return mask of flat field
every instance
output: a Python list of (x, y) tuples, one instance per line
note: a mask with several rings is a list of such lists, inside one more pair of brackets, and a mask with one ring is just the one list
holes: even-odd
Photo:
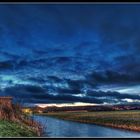
[(117, 128), (125, 129), (129, 130), (138, 131), (140, 132), (140, 110), (134, 110), (130, 111), (102, 111), (84, 112), (59, 112), (43, 113), (39, 115), (45, 115), (55, 117), (61, 119), (75, 121), (85, 123), (95, 124), (107, 126)]

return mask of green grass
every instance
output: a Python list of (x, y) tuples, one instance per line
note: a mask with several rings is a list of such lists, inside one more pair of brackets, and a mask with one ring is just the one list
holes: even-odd
[(84, 112), (59, 112), (51, 113), (41, 114), (44, 115), (56, 117), (62, 119), (81, 122), (88, 123), (90, 123), (102, 125), (113, 127), (125, 129), (136, 131), (140, 131), (140, 110), (136, 110), (131, 111), (102, 111)]
[(4, 120), (0, 120), (0, 137), (33, 137), (38, 135), (26, 126), (23, 124), (22, 125), (18, 123)]

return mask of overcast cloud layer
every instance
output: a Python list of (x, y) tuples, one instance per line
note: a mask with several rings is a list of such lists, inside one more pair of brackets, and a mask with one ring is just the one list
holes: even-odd
[(107, 103), (111, 104), (126, 103), (140, 103), (140, 32), (140, 5), (122, 4), (84, 4), (68, 4), (45, 4), (41, 5), (23, 4), (1, 4), (0, 7), (0, 94), (13, 96), (16, 101), (22, 100), (22, 102), (29, 103), (68, 103), (81, 102), (103, 104)]

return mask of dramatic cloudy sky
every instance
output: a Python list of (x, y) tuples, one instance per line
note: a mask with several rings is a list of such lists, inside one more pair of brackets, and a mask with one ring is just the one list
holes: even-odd
[(108, 4), (66, 4), (22, 4), (18, 5), (14, 4), (1, 4), (0, 7), (0, 95), (6, 95), (13, 96), (15, 101), (21, 101), (25, 103), (72, 103), (79, 102), (101, 104), (136, 103), (140, 103), (140, 5)]

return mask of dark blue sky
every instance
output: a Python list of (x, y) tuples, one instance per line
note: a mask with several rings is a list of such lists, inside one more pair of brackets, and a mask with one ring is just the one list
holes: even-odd
[(140, 38), (140, 5), (130, 4), (49, 4), (1, 4), (0, 7), (0, 91), (1, 95), (8, 95), (13, 96), (15, 100), (21, 100), (28, 103), (66, 103), (81, 102), (102, 104), (111, 103), (109, 104), (126, 103), (140, 103)]

